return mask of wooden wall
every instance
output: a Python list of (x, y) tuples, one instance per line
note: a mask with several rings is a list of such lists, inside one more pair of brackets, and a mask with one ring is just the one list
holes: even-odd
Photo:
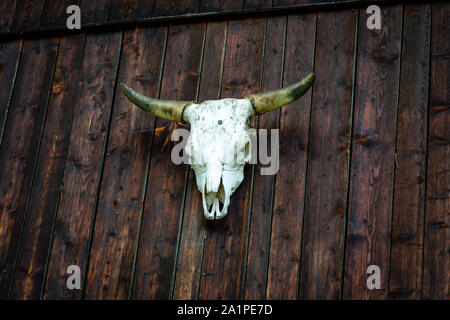
[[(143, 27), (108, 32), (19, 39), (0, 42), (0, 190), (0, 299), (9, 299), (438, 299), (450, 299), (450, 108), (450, 4), (445, 2), (382, 6), (382, 30), (367, 29), (365, 8), (292, 14)], [(277, 88), (298, 81), (311, 72), (317, 73), (313, 89), (297, 102), (253, 120), (258, 127), (280, 129), (280, 170), (276, 176), (260, 176), (261, 165), (246, 166), (244, 181), (233, 196), (226, 219), (215, 222), (205, 222), (193, 171), (184, 165), (172, 164), (170, 134), (177, 124), (145, 114), (130, 103), (116, 87), (120, 81), (147, 95), (165, 99), (200, 100), (243, 96), (250, 93)], [(81, 9), (91, 13), (85, 21), (100, 22), (155, 15), (226, 9), (239, 2), (238, 7), (270, 7), (272, 1), (185, 1), (167, 9), (167, 1), (81, 1)], [(3, 1), (2, 32), (23, 31), (65, 23), (64, 9), (68, 1), (18, 1), (13, 12)], [(66, 267), (77, 264), (82, 270), (82, 290), (67, 290)], [(381, 268), (381, 290), (366, 289), (367, 266), (375, 264)], [(291, 3), (275, 0), (274, 5)]]

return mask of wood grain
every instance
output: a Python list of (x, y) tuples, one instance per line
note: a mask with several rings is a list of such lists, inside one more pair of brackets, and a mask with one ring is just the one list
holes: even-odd
[(315, 66), (316, 80), (314, 84), (309, 141), (307, 182), (304, 209), (304, 218), (301, 269), (299, 299), (340, 299), (342, 261), (344, 246), (344, 219), (347, 200), (347, 184), (349, 157), (350, 156), (348, 142), (350, 137), (353, 77), (354, 48), (357, 10), (350, 11), (323, 12), (318, 14), (317, 23)]
[(22, 48), (22, 40), (15, 40), (17, 41), (4, 42), (0, 43), (0, 83), (4, 84), (3, 88), (0, 92), (0, 146), (1, 148), (3, 137), (5, 124), (7, 116), (10, 103), (10, 99), (13, 91), (19, 63), (19, 59)]
[(4, 140), (0, 152), (0, 287), (0, 298), (4, 299), (8, 298), (17, 252), (21, 237), (22, 227), (28, 195), (32, 180), (42, 127), (47, 109), (47, 101), (50, 90), (58, 43), (56, 38), (40, 40), (30, 40), (24, 41), (22, 54), (17, 74), (16, 83), (9, 110), (7, 122), (5, 127)]
[(130, 1), (129, 5), (128, 14), (128, 20), (132, 20), (142, 18), (147, 18), (152, 16), (154, 0), (138, 0), (134, 1)]
[(197, 13), (199, 6), (200, 0), (186, 0), (180, 1), (172, 0), (166, 1), (168, 0), (154, 0), (153, 15), (154, 16), (176, 15), (190, 13)]
[[(103, 177), (97, 211), (96, 220), (85, 292), (85, 299), (126, 299), (130, 291), (134, 258), (142, 209), (146, 174), (149, 158), (154, 126), (155, 117), (145, 113), (130, 102), (121, 91), (117, 90), (115, 94), (114, 105), (107, 151), (105, 161)], [(158, 95), (160, 75), (167, 30), (164, 26), (159, 28), (136, 29), (125, 33), (119, 76), (119, 81), (125, 83), (141, 93), (154, 97)], [(151, 55), (146, 54), (151, 51)]]
[(0, 3), (0, 32), (8, 32), (10, 29), (12, 22), (13, 24), (14, 14), (15, 10), (16, 0), (5, 0)]
[[(153, 143), (147, 191), (145, 199), (141, 230), (138, 249), (132, 298), (137, 299), (168, 299), (171, 295), (179, 233), (184, 199), (187, 169), (187, 165), (175, 165), (171, 159), (170, 135), (175, 123), (158, 117), (156, 121), (157, 133)], [(194, 100), (196, 96), (200, 67), (202, 46), (205, 29), (204, 24), (170, 26), (168, 36), (165, 62), (161, 87), (161, 98), (175, 100)], [(167, 139), (170, 145), (164, 146)]]
[(426, 194), (426, 209), (424, 245), (423, 295), (423, 299), (450, 299), (450, 196), (450, 98), (450, 40), (448, 36), (450, 29), (450, 3), (441, 2), (432, 5), (431, 52), (431, 64), (429, 114), (428, 147), (428, 162)]
[(392, 224), (392, 238), (390, 263), (389, 294), (389, 299), (420, 299), (421, 293), (422, 260), (423, 248), (423, 225), (425, 196), (427, 133), (427, 114), (429, 75), (430, 30), (431, 24), (430, 5), (405, 5), (404, 14), (400, 83), (397, 136), (396, 149), (398, 166), (395, 173), (394, 198)]
[(44, 295), (44, 299), (81, 299), (82, 290), (69, 290), (66, 286), (67, 277), (66, 272), (69, 265), (78, 265), (82, 271), (81, 278), (85, 279), (85, 274), (92, 226), (98, 194), (98, 187), (100, 182), (105, 142), (107, 134), (117, 71), (121, 44), (121, 32), (88, 35), (82, 66), (81, 76), (78, 85), (77, 98), (72, 105), (74, 112), (67, 156), (65, 160), (64, 178), (61, 190), (54, 231), (51, 253), (49, 261)]
[[(311, 91), (297, 101), (281, 109), (279, 142), (280, 166), (275, 182), (271, 238), (266, 299), (293, 299), (297, 297), (300, 257), (301, 235), (303, 220), (303, 202), (305, 190), (306, 165), (308, 146), (308, 136), (310, 119)], [(308, 14), (304, 15), (288, 15), (283, 82), (283, 87), (299, 81), (313, 71), (314, 47), (314, 40), (316, 21), (316, 14)]]
[(11, 295), (11, 299), (39, 299), (41, 294), (53, 229), (60, 187), (63, 179), (64, 167), (72, 124), (73, 111), (72, 102), (76, 97), (86, 35), (61, 38), (50, 99), (36, 167), (36, 172), (31, 191), (20, 249), (18, 257)]
[(82, 17), (81, 20), (82, 27), (88, 25), (102, 24), (109, 21), (109, 16), (111, 5), (111, 0), (94, 0), (96, 1), (88, 0), (80, 0), (80, 8)]
[[(231, 202), (228, 209), (228, 215), (222, 220), (207, 222), (207, 236), (205, 241), (204, 258), (199, 299), (238, 299), (242, 297), (244, 290), (244, 272), (246, 256), (246, 248), (251, 192), (251, 166), (247, 165), (244, 170), (244, 180), (231, 198)], [(239, 98), (251, 93), (259, 91), (265, 26), (265, 19), (248, 19), (244, 20), (229, 21), (222, 83), (221, 98), (235, 97)]]
[[(365, 23), (367, 15), (365, 10), (360, 10), (359, 23), (353, 134), (352, 141), (352, 153), (347, 227), (346, 254), (343, 295), (343, 299), (385, 299), (387, 295), (387, 288), (392, 210), (392, 199), (395, 161), (394, 157), (397, 116), (399, 65), (402, 6), (391, 6), (382, 9), (382, 25), (380, 30), (369, 30)], [(366, 281), (369, 276), (366, 272), (369, 265), (378, 265), (381, 271), (381, 288), (371, 290), (366, 287)]]
[(110, 8), (109, 19), (110, 22), (122, 22), (127, 20), (129, 12), (129, 7), (131, 2), (135, 2), (131, 0), (111, 0), (111, 4)]
[[(66, 27), (67, 20), (70, 15), (66, 13), (67, 8), (71, 5), (78, 5), (80, 0), (45, 0), (45, 4), (40, 23), (40, 29), (45, 29), (61, 27)], [(84, 15), (82, 11), (81, 13), (82, 19), (82, 24)]]
[[(249, 239), (245, 280), (245, 293), (244, 297), (247, 299), (265, 299), (266, 295), (267, 274), (272, 218), (272, 199), (275, 177), (275, 175), (261, 175), (261, 169), (268, 166), (262, 165), (259, 160), (255, 167), (253, 186)], [(267, 18), (264, 51), (264, 57), (261, 84), (261, 92), (277, 89), (281, 87), (282, 83), (282, 79), (284, 55), (284, 45), (286, 25), (286, 16)], [(267, 130), (267, 136), (268, 154), (279, 151), (271, 149), (271, 129), (278, 129), (279, 116), (280, 111), (276, 110), (259, 116), (258, 124), (258, 128)]]
[[(30, 0), (26, 1), (16, 1), (14, 9), (14, 17), (10, 27), (9, 31), (14, 32), (19, 32), (30, 31), (39, 29), (41, 18), (46, 0)], [(10, 8), (12, 9), (12, 4)]]
[(212, 12), (223, 11), (238, 10), (242, 9), (244, 4), (244, 0), (201, 0), (200, 3), (200, 7), (199, 11), (202, 12)]
[(244, 9), (253, 9), (268, 8), (272, 7), (272, 0), (245, 0), (244, 3)]
[[(206, 233), (201, 194), (197, 188), (194, 170), (189, 170), (188, 180), (184, 213), (177, 262), (175, 283), (173, 297), (175, 299), (197, 299), (203, 259), (203, 250)], [(227, 25), (227, 22), (212, 22), (207, 25), (202, 69), (198, 100), (203, 101), (218, 98), (220, 94), (221, 82), (221, 72), (223, 67), (224, 49)]]

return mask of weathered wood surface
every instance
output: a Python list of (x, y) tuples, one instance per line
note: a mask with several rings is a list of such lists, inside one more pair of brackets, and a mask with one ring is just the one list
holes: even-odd
[[(367, 30), (365, 9), (325, 12), (130, 29), (124, 32), (71, 35), (60, 39), (17, 40), (0, 44), (0, 79), (5, 88), (0, 93), (0, 298), (27, 299), (229, 299), (388, 299), (449, 299), (449, 136), (449, 4), (444, 3), (382, 7), (382, 30)], [(248, 93), (273, 89), (296, 82), (314, 70), (317, 76), (313, 89), (295, 103), (251, 121), (261, 129), (280, 128), (280, 161), (277, 176), (261, 176), (262, 164), (245, 167), (245, 179), (232, 198), (228, 216), (222, 221), (206, 222), (193, 170), (171, 162), (170, 134), (177, 125), (149, 115), (132, 105), (116, 87), (121, 80), (140, 92), (156, 97), (201, 101), (223, 97), (240, 97)], [(104, 6), (80, 0), (92, 14), (91, 21), (115, 21), (168, 14), (169, 9), (151, 1), (103, 0)], [(2, 31), (13, 26), (65, 24), (66, 14), (58, 15), (58, 6), (47, 0), (39, 23), (20, 6), (13, 7), (14, 13), (2, 16)], [(81, 267), (82, 290), (68, 290), (66, 269), (70, 264)], [(381, 266), (381, 290), (366, 289), (367, 267), (374, 264)], [(192, 1), (179, 4), (179, 14), (208, 3), (223, 11), (225, 2)], [(227, 6), (263, 8), (272, 4), (267, 1), (228, 1)], [(298, 2), (276, 1), (272, 5), (290, 5)], [(21, 24), (13, 21), (15, 12), (21, 13)]]
[(401, 69), (399, 95), (397, 135), (396, 149), (398, 166), (395, 173), (394, 198), (393, 207), (389, 286), (389, 297), (393, 299), (419, 299), (421, 295), (422, 262), (423, 246), (423, 225), (425, 198), (427, 129), (427, 113), (429, 78), (429, 65), (431, 14), (429, 5), (408, 5), (404, 7)]
[[(146, 116), (143, 111), (131, 104), (120, 90), (116, 90), (108, 144), (105, 160), (101, 190), (97, 208), (96, 219), (85, 293), (85, 299), (123, 299), (127, 298), (131, 289), (131, 281), (133, 274), (134, 257), (137, 243), (146, 182), (146, 172), (149, 161), (149, 157), (154, 128), (154, 117)], [(118, 80), (149, 96), (157, 96), (167, 30), (165, 27), (151, 29), (137, 29), (125, 34)]]
[(0, 4), (0, 32), (24, 32), (42, 29), (48, 29), (64, 27), (69, 16), (66, 12), (67, 7), (71, 5), (79, 5), (81, 10), (81, 20), (82, 26), (101, 24), (112, 22), (120, 23), (142, 18), (146, 18), (166, 16), (174, 16), (198, 13), (229, 11), (254, 10), (276, 7), (299, 5), (314, 3), (341, 2), (343, 0), (169, 0), (51, 0), (26, 0), (21, 1), (9, 0), (3, 0)]
[[(240, 298), (243, 294), (247, 235), (251, 197), (251, 177), (252, 173), (251, 166), (246, 166), (244, 172), (245, 178), (232, 197), (228, 211), (237, 213), (229, 215), (223, 220), (207, 222), (207, 231), (205, 243), (202, 273), (199, 297), (201, 299), (225, 299)], [(248, 19), (244, 20), (229, 21), (228, 26), (221, 89), (221, 98), (236, 97), (242, 97), (251, 93), (259, 91), (263, 51), (265, 23), (265, 19)]]
[[(275, 180), (273, 206), (273, 212), (266, 295), (266, 299), (296, 299), (298, 294), (299, 274), (303, 216), (303, 206), (305, 190), (306, 162), (308, 150), (309, 130), (312, 90), (300, 99), (282, 109), (280, 117), (279, 154), (280, 167)], [(286, 42), (283, 81), (283, 86), (297, 82), (313, 71), (314, 67), (314, 39), (316, 24), (316, 14), (287, 16)]]
[[(197, 299), (198, 295), (202, 266), (203, 254), (206, 232), (201, 195), (198, 191), (193, 170), (189, 170), (181, 236), (179, 245), (173, 296), (174, 299)], [(220, 95), (221, 79), (225, 49), (225, 43), (227, 32), (227, 22), (216, 22), (214, 23), (208, 23), (205, 38), (201, 76), (199, 90), (198, 101), (203, 101), (213, 99), (218, 99)]]
[(429, 121), (428, 138), (428, 152), (425, 221), (423, 275), (422, 293), (424, 299), (450, 299), (450, 183), (450, 43), (448, 35), (450, 31), (450, 3), (433, 4), (432, 10), (430, 84), (430, 96), (428, 108)]
[[(156, 121), (155, 135), (152, 146), (150, 165), (147, 184), (139, 243), (137, 254), (132, 297), (136, 299), (170, 299), (173, 287), (178, 240), (183, 211), (187, 170), (187, 165), (175, 165), (171, 160), (171, 145), (170, 136), (175, 124), (159, 117)], [(181, 100), (196, 100), (201, 59), (202, 47), (206, 25), (202, 23), (193, 25), (174, 25), (169, 27), (162, 79), (160, 97), (164, 99)]]
[[(245, 286), (244, 298), (249, 299), (265, 299), (266, 294), (267, 274), (271, 229), (273, 192), (275, 177), (274, 175), (262, 175), (261, 170), (264, 166), (257, 162), (254, 169), (253, 186), (250, 221)], [(287, 18), (283, 16), (266, 20), (266, 28), (265, 35), (263, 65), (260, 83), (260, 87), (261, 91), (268, 90), (273, 90), (282, 86), (286, 22)], [(279, 116), (280, 112), (278, 111), (266, 113), (260, 116), (258, 120), (258, 127), (262, 129), (267, 129), (267, 141), (271, 141), (271, 133), (270, 129), (278, 129), (279, 125)], [(271, 144), (268, 142), (268, 154), (272, 152)]]
[(58, 53), (58, 57), (47, 114), (46, 122), (41, 140), (41, 145), (36, 166), (36, 172), (27, 209), (27, 218), (25, 222), (11, 295), (12, 299), (39, 299), (42, 292), (42, 285), (45, 274), (49, 248), (51, 241), (60, 188), (63, 182), (64, 167), (72, 124), (74, 109), (71, 104), (76, 98), (76, 91), (79, 80), (86, 36), (81, 35), (61, 39)]
[(56, 216), (51, 250), (48, 265), (44, 297), (46, 299), (76, 299), (81, 297), (83, 291), (77, 290), (69, 290), (66, 286), (66, 270), (69, 265), (76, 265), (80, 267), (83, 279), (86, 274), (91, 236), (97, 204), (98, 193), (103, 167), (103, 160), (111, 110), (121, 44), (122, 33), (108, 33), (87, 36), (80, 77), (76, 94), (77, 98), (72, 105), (74, 111), (67, 153), (65, 157), (64, 174)]
[[(366, 14), (364, 10), (360, 10), (358, 38), (353, 129), (351, 152), (350, 188), (347, 215), (347, 230), (343, 296), (344, 299), (387, 299), (388, 285), (392, 204), (395, 165), (394, 152), (395, 154), (399, 75), (400, 45), (402, 25), (402, 6), (392, 6), (382, 10), (382, 25), (380, 30), (375, 29), (369, 30), (366, 26)], [(381, 289), (371, 290), (366, 287), (367, 269), (369, 265), (377, 265), (381, 270)]]
[(351, 134), (351, 119), (354, 49), (357, 10), (320, 13), (318, 14), (314, 69), (317, 79), (314, 84), (310, 126), (303, 228), (303, 239), (301, 253), (300, 284), (299, 299), (338, 299), (340, 295), (343, 252), (345, 214), (347, 202), (347, 185), (349, 158), (349, 150), (348, 141)]
[[(40, 40), (24, 41), (20, 63), (11, 100), (0, 153), (0, 289), (0, 298), (7, 299), (16, 266), (17, 251), (21, 242), (22, 228), (26, 214), (26, 209), (29, 191), (33, 180), (36, 156), (39, 151), (40, 139), (47, 109), (47, 102), (51, 87), (54, 68), (58, 45), (58, 39), (46, 39)], [(35, 268), (43, 267), (42, 265)]]

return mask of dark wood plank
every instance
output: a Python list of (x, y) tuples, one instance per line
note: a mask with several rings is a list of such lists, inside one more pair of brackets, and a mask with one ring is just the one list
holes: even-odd
[[(134, 257), (142, 208), (145, 182), (154, 126), (154, 117), (145, 113), (130, 102), (121, 91), (117, 89), (114, 101), (114, 109), (111, 122), (110, 135), (105, 161), (103, 177), (98, 206), (85, 292), (85, 299), (126, 299), (129, 295), (133, 270)], [(136, 29), (125, 33), (119, 76), (119, 81), (148, 96), (157, 96), (167, 28), (156, 28)]]
[(70, 15), (66, 13), (67, 8), (71, 5), (78, 5), (79, 0), (46, 0), (40, 24), (40, 28), (43, 29), (63, 27), (66, 27), (67, 19)]
[(30, 0), (26, 1), (16, 1), (15, 11), (13, 21), (9, 31), (14, 32), (19, 32), (35, 30), (39, 29), (41, 19), (45, 3), (46, 0)]
[(61, 188), (59, 204), (57, 210), (51, 253), (49, 260), (44, 299), (76, 299), (81, 297), (82, 290), (69, 290), (66, 286), (66, 271), (68, 266), (73, 265), (79, 266), (82, 272), (82, 277), (85, 277), (88, 249), (101, 174), (105, 141), (107, 134), (118, 63), (121, 43), (121, 32), (90, 35), (87, 37), (77, 98), (71, 106), (74, 110), (72, 126), (65, 165), (63, 184)]
[[(201, 197), (201, 193), (198, 191), (195, 180), (195, 173), (190, 169), (188, 180), (188, 187), (186, 193), (185, 207), (179, 249), (173, 298), (176, 299), (198, 299), (199, 282), (202, 265), (204, 240), (206, 235), (205, 222)], [(219, 98), (221, 85), (221, 71), (223, 67), (224, 50), (227, 22), (212, 22), (207, 24), (207, 30), (205, 42), (203, 62), (199, 92), (199, 101)]]
[(14, 18), (14, 14), (15, 10), (16, 0), (2, 0), (0, 4), (0, 32), (8, 32), (10, 29), (10, 25), (11, 27)]
[(268, 8), (272, 7), (272, 0), (245, 0), (244, 3), (244, 9), (253, 9)]
[(41, 294), (42, 286), (51, 239), (58, 200), (59, 190), (63, 178), (64, 166), (72, 123), (73, 112), (72, 103), (76, 96), (85, 41), (86, 37), (82, 34), (61, 39), (48, 110), (37, 163), (35, 176), (27, 209), (27, 214), (11, 294), (11, 299), (39, 299)]
[(201, 0), (200, 3), (200, 7), (199, 11), (202, 12), (213, 12), (222, 11), (239, 10), (243, 8), (244, 4), (244, 0)]
[(25, 214), (25, 208), (34, 170), (35, 160), (44, 119), (47, 107), (47, 99), (50, 91), (58, 43), (57, 39), (52, 39), (25, 41), (23, 45), (23, 50), (17, 75), (15, 87), (10, 106), (5, 130), (4, 139), (0, 152), (0, 280), (0, 298), (4, 299), (8, 297), (11, 282), (18, 248), (20, 241), (23, 221)]
[(283, 6), (294, 5), (305, 4), (310, 3), (310, 0), (273, 0), (273, 7)]
[(112, 22), (121, 22), (126, 21), (128, 16), (130, 3), (135, 1), (131, 0), (111, 0), (111, 4), (109, 17), (109, 21)]
[[(136, 264), (133, 293), (132, 297), (138, 299), (170, 299), (174, 272), (177, 247), (182, 213), (187, 171), (187, 165), (175, 165), (171, 160), (171, 146), (164, 147), (166, 139), (170, 139), (171, 130), (176, 124), (158, 117), (156, 124), (158, 134), (155, 137), (152, 148), (152, 154), (140, 236)], [(195, 100), (197, 91), (203, 39), (206, 25), (202, 24), (178, 25), (169, 27), (168, 38), (161, 89), (161, 98), (176, 100)]]
[(450, 299), (450, 280), (449, 276), (450, 264), (450, 216), (449, 212), (450, 204), (450, 101), (450, 40), (448, 36), (450, 32), (450, 3), (441, 2), (433, 5), (432, 10), (431, 70), (430, 85), (429, 122), (428, 147), (428, 162), (426, 196), (426, 211), (424, 249), (423, 292), (423, 299)]
[[(207, 222), (207, 236), (205, 241), (203, 268), (199, 299), (238, 299), (242, 297), (244, 292), (244, 272), (246, 256), (246, 245), (251, 193), (251, 166), (247, 165), (244, 170), (244, 180), (231, 198), (227, 217), (221, 220)], [(223, 75), (221, 98), (233, 97), (240, 98), (251, 93), (259, 91), (265, 26), (265, 19), (248, 19), (242, 20), (229, 21)]]
[(430, 30), (431, 24), (430, 5), (405, 5), (403, 34), (398, 117), (397, 140), (396, 152), (398, 165), (395, 174), (393, 213), (389, 285), (389, 298), (398, 299), (420, 299), (421, 293), (422, 260), (423, 246), (423, 224), (425, 197), (427, 126), (427, 114), (429, 75)]
[(344, 219), (347, 202), (347, 184), (349, 157), (349, 137), (350, 139), (355, 36), (357, 15), (357, 10), (318, 13), (317, 21), (315, 65), (316, 80), (314, 84), (309, 142), (306, 194), (304, 209), (304, 219), (299, 299), (338, 299), (340, 295), (342, 262), (344, 246)]
[(112, 0), (80, 0), (81, 20), (82, 27), (86, 25), (93, 25), (108, 22), (109, 18), (110, 9)]
[(149, 18), (152, 16), (154, 0), (138, 0), (134, 1), (130, 1), (129, 5), (128, 14), (128, 20), (132, 20), (142, 18)]
[(0, 43), (0, 83), (5, 84), (0, 92), (0, 147), (2, 144), (2, 140), (4, 132), (4, 128), (9, 106), (10, 100), (16, 77), (19, 63), (19, 59), (22, 48), (22, 41), (16, 40), (17, 41), (4, 42)]
[[(251, 217), (249, 233), (249, 240), (245, 281), (245, 299), (265, 299), (266, 295), (267, 274), (272, 216), (272, 197), (275, 179), (275, 175), (261, 175), (261, 170), (264, 166), (258, 161), (255, 167), (252, 197)], [(279, 88), (282, 84), (283, 65), (284, 53), (284, 42), (286, 26), (286, 16), (268, 18), (267, 22), (265, 39), (264, 58), (261, 83), (261, 91), (267, 91)], [(258, 128), (267, 130), (268, 154), (272, 153), (270, 142), (271, 137), (270, 130), (278, 128), (279, 116), (279, 110), (267, 113), (260, 116), (258, 122)]]
[(169, 1), (165, 0), (154, 0), (153, 15), (154, 16), (176, 15), (190, 13), (197, 13), (199, 6), (200, 0), (186, 0), (182, 1), (170, 0)]
[[(268, 274), (267, 292), (265, 296), (269, 299), (295, 299), (297, 295), (300, 255), (301, 235), (306, 169), (311, 102), (311, 93), (308, 93), (297, 101), (281, 109), (279, 146), (280, 162), (280, 168), (276, 178), (274, 194), (273, 215)], [(285, 55), (285, 63), (283, 79), (283, 86), (287, 86), (300, 80), (313, 71), (314, 39), (316, 20), (316, 14), (288, 16)]]
[[(392, 204), (395, 160), (394, 158), (397, 116), (399, 65), (402, 6), (389, 6), (382, 9), (382, 30), (369, 30), (366, 25), (367, 14), (364, 10), (360, 10), (358, 37), (357, 66), (354, 112), (354, 124), (353, 128), (350, 183), (348, 210), (346, 249), (343, 296), (344, 299), (385, 299), (387, 295), (388, 266), (391, 226)], [(381, 271), (381, 289), (370, 290), (366, 287), (367, 269), (371, 265), (378, 265)]]

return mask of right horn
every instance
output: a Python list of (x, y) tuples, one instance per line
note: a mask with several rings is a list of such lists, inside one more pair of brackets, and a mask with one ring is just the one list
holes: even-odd
[(249, 99), (253, 107), (256, 112), (256, 114), (260, 115), (266, 112), (274, 110), (290, 103), (296, 100), (306, 93), (313, 83), (315, 78), (315, 74), (311, 73), (301, 81), (297, 83), (287, 87), (280, 89), (272, 91), (261, 93), (254, 94), (244, 97)]

